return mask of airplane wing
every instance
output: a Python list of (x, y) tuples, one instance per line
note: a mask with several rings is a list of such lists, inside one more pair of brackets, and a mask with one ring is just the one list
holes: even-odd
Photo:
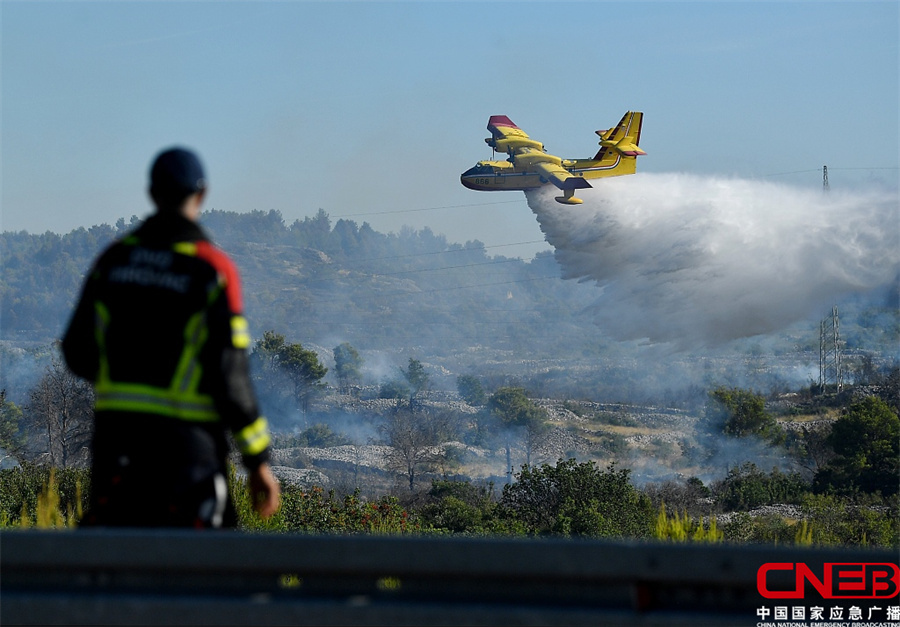
[(535, 160), (530, 163), (530, 167), (537, 171), (542, 179), (551, 183), (564, 192), (562, 196), (555, 197), (556, 201), (565, 204), (571, 205), (582, 204), (582, 200), (574, 195), (576, 189), (592, 188), (591, 184), (581, 176), (575, 176), (562, 167), (558, 158), (551, 155), (544, 155), (550, 159), (544, 160)]
[(563, 160), (542, 150), (524, 147), (511, 157), (517, 170), (537, 172), (544, 181), (552, 183), (560, 189), (565, 190), (588, 188), (592, 187), (589, 182), (580, 176), (574, 175), (563, 167)]
[(525, 147), (543, 151), (543, 143), (530, 139), (528, 135), (511, 121), (506, 115), (490, 117), (487, 127), (492, 133), (492, 137), (485, 139), (485, 142), (497, 151), (514, 155)]
[(600, 144), (601, 148), (593, 159), (600, 160), (607, 154), (609, 150), (613, 150), (625, 156), (634, 157), (647, 154), (638, 146), (640, 138), (643, 112), (634, 112), (630, 111), (625, 114), (616, 127), (605, 131), (595, 131), (601, 138)]
[(558, 188), (562, 190), (570, 190), (588, 188), (592, 187), (590, 183), (582, 177), (573, 175), (568, 171), (559, 165), (552, 162), (538, 162), (533, 164), (534, 169), (546, 180), (550, 182)]

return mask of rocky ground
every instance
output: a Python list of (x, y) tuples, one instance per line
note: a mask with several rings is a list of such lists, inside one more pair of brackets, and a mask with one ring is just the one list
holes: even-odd
[[(786, 504), (780, 504), (776, 505), (768, 505), (755, 508), (746, 513), (753, 518), (773, 515), (788, 520), (799, 520), (804, 518), (801, 508), (799, 506)], [(736, 512), (730, 512), (716, 516), (717, 525), (721, 527), (727, 524), (733, 520), (740, 514)]]
[[(549, 428), (536, 442), (531, 453), (531, 464), (554, 463), (561, 458), (591, 459), (602, 465), (614, 460), (631, 470), (636, 481), (676, 479), (703, 475), (687, 458), (696, 446), (696, 431), (699, 415), (673, 408), (587, 402), (566, 402), (538, 398), (535, 403), (547, 412)], [(373, 495), (408, 489), (406, 478), (390, 464), (392, 448), (372, 438), (365, 444), (349, 444), (324, 448), (306, 447), (286, 447), (273, 451), (273, 467), (280, 480), (307, 487), (318, 486), (326, 489), (349, 490), (368, 485)], [(418, 474), (422, 487), (427, 487), (433, 477), (447, 476), (452, 478), (501, 484), (506, 480), (506, 449), (500, 445), (490, 448), (467, 445), (461, 442), (446, 442), (430, 452), (450, 461)], [(331, 396), (316, 409), (320, 414), (328, 408), (345, 416), (360, 417), (373, 421), (395, 409), (396, 401), (388, 399), (364, 399), (348, 396)], [(422, 404), (434, 410), (454, 412), (463, 417), (474, 416), (479, 411), (451, 394), (432, 394), (423, 399)], [(782, 418), (778, 423), (787, 430), (826, 430), (833, 422), (833, 418), (813, 415), (798, 420)], [(754, 517), (774, 514), (786, 519), (802, 519), (800, 508), (792, 505), (773, 505), (758, 508), (748, 513)], [(511, 450), (514, 467), (526, 462), (526, 451), (520, 443)], [(603, 450), (603, 443), (610, 440), (619, 443), (615, 453)], [(717, 517), (719, 526), (729, 523), (736, 514), (722, 514)]]

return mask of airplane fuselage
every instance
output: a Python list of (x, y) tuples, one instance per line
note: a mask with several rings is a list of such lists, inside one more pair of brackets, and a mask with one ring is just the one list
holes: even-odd
[(540, 187), (545, 184), (537, 173), (523, 173), (499, 171), (489, 166), (477, 165), (461, 174), (461, 181), (464, 186), (470, 189), (480, 191), (495, 191), (528, 190)]
[[(460, 178), (462, 184), (467, 188), (478, 191), (508, 191), (536, 189), (551, 182), (536, 172), (520, 171), (508, 161), (482, 161), (463, 173)], [(564, 161), (565, 169), (574, 176), (586, 179), (593, 179), (631, 173), (622, 171), (621, 160), (617, 158), (611, 163), (602, 164), (598, 161), (587, 159)]]

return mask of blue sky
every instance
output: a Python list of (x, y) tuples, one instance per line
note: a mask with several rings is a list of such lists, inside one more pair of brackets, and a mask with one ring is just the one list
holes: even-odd
[(177, 143), (197, 149), (206, 164), (212, 187), (206, 207), (234, 211), (278, 209), (289, 223), (324, 209), (335, 219), (346, 216), (385, 232), (426, 226), (456, 242), (478, 239), (506, 255), (525, 255), (548, 247), (521, 192), (479, 193), (461, 187), (458, 174), (491, 153), (483, 141), (489, 115), (506, 114), (559, 157), (588, 157), (596, 151), (595, 129), (611, 127), (629, 108), (645, 112), (639, 171), (769, 179), (800, 186), (821, 186), (821, 166), (828, 164), (831, 187), (897, 186), (900, 3), (894, 2), (491, 2), (276, 2), (3, 2), (0, 6), (2, 28), (2, 230), (63, 231), (151, 212), (145, 192), (148, 165), (157, 150)]

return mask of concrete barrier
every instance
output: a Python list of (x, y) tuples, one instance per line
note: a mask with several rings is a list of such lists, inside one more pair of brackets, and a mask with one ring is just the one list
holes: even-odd
[[(6, 531), (0, 535), (0, 620), (1, 624), (235, 625), (757, 625), (760, 608), (822, 604), (822, 599), (775, 601), (763, 597), (757, 588), (757, 571), (766, 563), (803, 563), (819, 574), (827, 563), (898, 563), (896, 551), (822, 550), (750, 546), (672, 544), (558, 540), (371, 536), (323, 536), (158, 530), (83, 530), (79, 531)], [(792, 571), (770, 571), (768, 588), (789, 590), (795, 586)], [(897, 598), (875, 602), (884, 620), (886, 607), (900, 605)]]

